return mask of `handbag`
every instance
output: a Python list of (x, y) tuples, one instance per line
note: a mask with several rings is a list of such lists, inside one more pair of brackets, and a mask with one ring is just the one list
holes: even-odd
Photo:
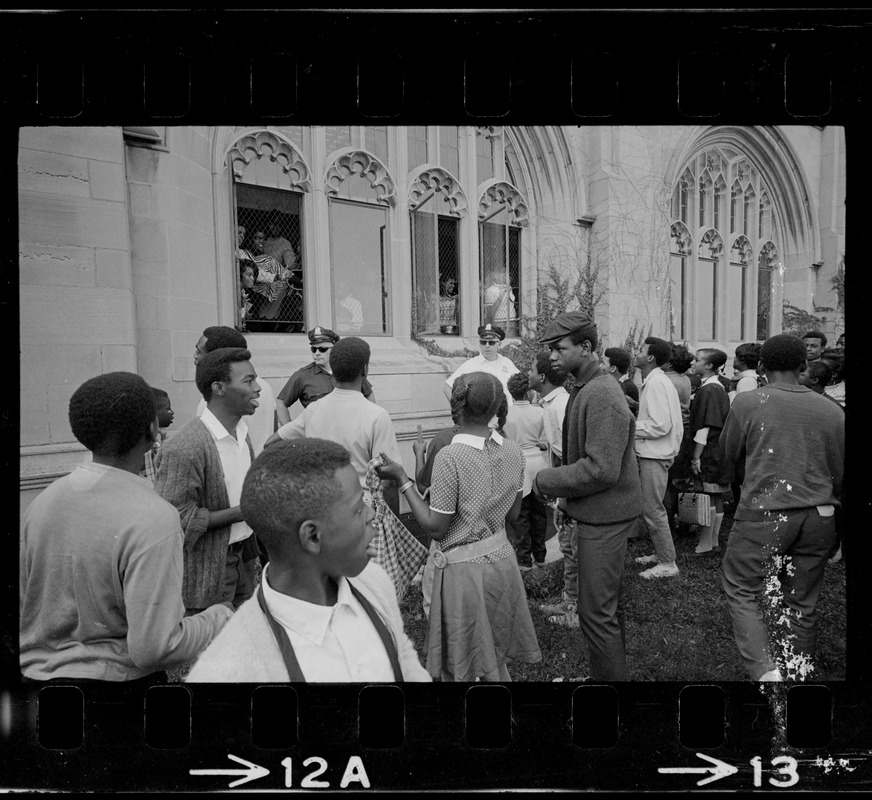
[(366, 475), (367, 485), (371, 492), (375, 516), (372, 523), (377, 530), (374, 540), (376, 554), (373, 560), (382, 567), (393, 581), (399, 603), (402, 599), (410, 584), (427, 558), (428, 550), (399, 519), (388, 506), (384, 499), (380, 479), (375, 470), (375, 466), (381, 463), (379, 458), (370, 462)]
[(687, 491), (678, 494), (678, 517), (680, 522), (708, 527), (712, 519), (711, 499), (709, 495), (701, 492)]

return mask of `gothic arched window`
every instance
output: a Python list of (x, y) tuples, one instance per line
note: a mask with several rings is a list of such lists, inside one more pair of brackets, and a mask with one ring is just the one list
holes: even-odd
[(518, 336), (520, 331), (521, 273), (521, 229), (529, 222), (526, 202), (516, 188), (505, 182), (496, 181), (486, 188), (479, 202), (479, 252), (482, 322), (492, 323), (504, 329), (507, 336)]
[[(754, 269), (754, 254), (765, 251), (767, 263), (776, 245), (776, 212), (772, 204), (772, 194), (755, 162), (732, 145), (724, 148), (717, 144), (697, 153), (680, 172), (673, 189), (670, 258), (672, 321), (676, 337), (728, 347), (746, 341), (755, 334), (753, 319), (757, 305), (758, 328), (769, 325), (772, 315), (771, 297), (773, 286), (771, 267)], [(682, 222), (690, 215), (700, 226), (694, 231)], [(696, 186), (698, 191), (688, 199), (688, 188)], [(695, 200), (697, 207), (688, 209), (688, 203)]]
[(311, 187), (309, 170), (296, 146), (274, 132), (263, 130), (247, 134), (238, 139), (228, 151), (227, 161), (232, 177), (233, 207), (235, 222), (232, 233), (235, 257), (236, 326), (254, 332), (299, 332), (305, 330), (305, 307), (306, 285), (302, 261), (303, 241), (303, 196)]
[(775, 287), (773, 277), (779, 261), (777, 249), (773, 242), (768, 241), (761, 247), (758, 260), (756, 339), (762, 341), (772, 335), (772, 313), (773, 307), (772, 298)]
[(421, 171), (412, 182), (409, 194), (409, 205), (411, 214), (413, 295), (412, 302), (412, 329), (414, 334), (427, 334), (460, 335), (461, 276), (460, 271), (460, 219), (467, 214), (467, 201), (455, 178), (442, 168), (433, 167)]
[(339, 334), (369, 335), (390, 333), (390, 222), (389, 207), (396, 203), (394, 182), (381, 162), (367, 151), (350, 151), (337, 156), (327, 173), (324, 189), (329, 199), (330, 262), (332, 274), (333, 326)]

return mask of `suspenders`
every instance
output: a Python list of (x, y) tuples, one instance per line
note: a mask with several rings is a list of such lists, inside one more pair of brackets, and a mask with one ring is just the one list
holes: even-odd
[[(258, 586), (257, 595), (259, 604), (272, 630), (286, 666), (290, 682), (306, 682), (291, 643), (284, 628), (277, 622), (268, 609), (263, 595), (262, 586)], [(396, 646), (386, 626), (368, 600), (348, 581), (352, 593), (361, 605), (373, 623), (386, 650), (393, 670), (395, 682), (403, 682)]]

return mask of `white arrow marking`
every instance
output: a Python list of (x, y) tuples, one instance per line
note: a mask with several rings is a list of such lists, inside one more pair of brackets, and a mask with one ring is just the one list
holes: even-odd
[(701, 786), (731, 775), (737, 772), (738, 768), (724, 762), (701, 753), (696, 753), (697, 756), (710, 762), (714, 766), (695, 767), (658, 768), (658, 772), (663, 773), (685, 774), (688, 773), (707, 773), (711, 771), (712, 775), (697, 782), (697, 786)]
[(189, 770), (189, 774), (194, 775), (241, 775), (244, 776), (228, 784), (230, 788), (261, 778), (269, 774), (269, 770), (265, 768), (228, 753), (228, 758), (246, 766), (247, 768), (242, 770), (238, 769), (207, 769)]

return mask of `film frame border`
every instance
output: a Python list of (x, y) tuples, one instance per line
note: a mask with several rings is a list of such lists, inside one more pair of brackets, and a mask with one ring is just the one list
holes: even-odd
[[(238, 15), (144, 12), (134, 31), (127, 28), (131, 15), (78, 13), (16, 20), (18, 37), (7, 58), (13, 77), (0, 96), (20, 125), (111, 124), (119, 120), (188, 124), (215, 119), (215, 105), (227, 116), (268, 123), (317, 119), (401, 124), (438, 119), (484, 124), (547, 123), (574, 125), (615, 122), (714, 123), (844, 125), (853, 147), (869, 89), (869, 13), (842, 12), (838, 20), (810, 12), (754, 12), (745, 20), (730, 14), (639, 14), (621, 19), (607, 13), (441, 14), (426, 17), (434, 32), (471, 56), (446, 66), (436, 82), (406, 68), (413, 50), (398, 37), (376, 57), (353, 50), (388, 30), (402, 35), (416, 18), (409, 14), (298, 13), (285, 15), (313, 44), (289, 48), (297, 66), (295, 103), (290, 116), (255, 116), (248, 101), (266, 103), (270, 92), (251, 97), (251, 75), (270, 66), (246, 53)], [(355, 740), (336, 742), (335, 730), (348, 733), (363, 687), (295, 686), (299, 719), (320, 709), (306, 734), (310, 743), (291, 746), (303, 758), (329, 756), (330, 768), (362, 751), (374, 788), (426, 788), (411, 777), (430, 761), (446, 761), (460, 776), (447, 785), (459, 788), (640, 788), (687, 789), (692, 782), (657, 776), (656, 767), (682, 763), (678, 731), (677, 710), (681, 691), (690, 684), (618, 684), (621, 734), (611, 749), (580, 749), (565, 739), (574, 693), (597, 687), (580, 684), (520, 684), (510, 687), (510, 743), (502, 749), (470, 748), (463, 742), (462, 712), (469, 686), (404, 687), (405, 737), (399, 749), (362, 748)], [(141, 762), (136, 774), (150, 782), (124, 788), (158, 788), (160, 764), (220, 766), (227, 750), (255, 762), (260, 751), (251, 743), (246, 717), (252, 686), (206, 687), (192, 687), (192, 737), (187, 747), (170, 750), (150, 749), (137, 735), (142, 719), (123, 727), (129, 746), (107, 741), (102, 749), (86, 741), (76, 752), (44, 752), (34, 740), (12, 748), (25, 781), (53, 772), (57, 787), (96, 789), (101, 781), (122, 780), (131, 754)], [(865, 759), (872, 741), (861, 725), (869, 710), (867, 644), (860, 640), (858, 607), (868, 590), (848, 577), (848, 681), (826, 686), (832, 700), (834, 741), (840, 742), (836, 758)], [(722, 55), (734, 49), (749, 62), (743, 79), (724, 78), (719, 105), (702, 75), (693, 71), (693, 57), (711, 54), (711, 46)], [(720, 685), (731, 728), (772, 710), (770, 700), (749, 683)], [(783, 745), (776, 720), (770, 720), (751, 741), (728, 740), (710, 753), (732, 762), (753, 752), (765, 759)], [(212, 704), (236, 720), (230, 744), (206, 740), (194, 730), (196, 718), (209, 719)], [(396, 86), (369, 93), (364, 82), (392, 59), (403, 64), (402, 110), (394, 115)], [(5, 703), (11, 704), (12, 728), (21, 733), (16, 647), (4, 648)], [(510, 53), (511, 82), (476, 90), (474, 77), (485, 75), (502, 50)], [(598, 45), (568, 59), (554, 51), (570, 38), (568, 22), (580, 25)], [(641, 22), (668, 44), (689, 40), (690, 50), (665, 56), (640, 32), (627, 31), (630, 22)], [(80, 72), (62, 41), (102, 37), (103, 49), (80, 60)], [(797, 788), (831, 787), (839, 772), (819, 770)], [(166, 789), (213, 788), (175, 771)], [(614, 85), (587, 80), (590, 69), (603, 70), (603, 61), (618, 74)], [(702, 104), (682, 103), (678, 77), (693, 84)], [(579, 115), (582, 89), (591, 94), (596, 114)], [(795, 69), (801, 88), (787, 90), (780, 79)], [(851, 160), (850, 176), (867, 177), (868, 166)], [(3, 631), (18, 630), (10, 601)], [(283, 17), (263, 12), (239, 12), (269, 22)], [(33, 46), (38, 39), (59, 47), (48, 55)], [(113, 699), (105, 708), (131, 708), (139, 703)], [(160, 88), (137, 90), (148, 73)], [(858, 448), (849, 450), (852, 475), (857, 475)], [(868, 768), (859, 777), (846, 783), (868, 786)], [(85, 78), (78, 109), (75, 75)], [(71, 763), (82, 778), (92, 783), (75, 787)], [(829, 63), (829, 81), (821, 79), (819, 64)], [(628, 60), (620, 54), (629, 42), (635, 57)], [(862, 244), (862, 224), (849, 210)], [(481, 55), (483, 40), (496, 55)], [(536, 773), (545, 755), (553, 763)], [(855, 563), (865, 553), (858, 542)], [(343, 46), (354, 55), (336, 56)], [(524, 63), (512, 53), (527, 52)], [(729, 108), (744, 99), (746, 108)]]

